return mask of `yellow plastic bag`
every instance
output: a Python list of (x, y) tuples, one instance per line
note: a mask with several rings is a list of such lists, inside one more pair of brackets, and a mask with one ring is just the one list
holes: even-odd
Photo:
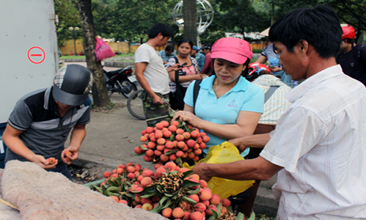
[[(214, 177), (208, 182), (208, 186), (214, 194), (218, 194), (221, 199), (227, 198), (232, 195), (236, 195), (246, 190), (256, 182), (253, 180), (241, 181), (225, 179), (223, 178)], [(240, 155), (239, 151), (236, 146), (229, 142), (224, 142), (220, 145), (217, 145), (209, 148), (208, 155), (197, 163), (201, 162), (217, 164), (235, 162), (235, 161), (244, 160), (244, 158)], [(194, 166), (190, 166), (186, 163), (184, 163), (183, 166), (184, 167), (192, 169)]]

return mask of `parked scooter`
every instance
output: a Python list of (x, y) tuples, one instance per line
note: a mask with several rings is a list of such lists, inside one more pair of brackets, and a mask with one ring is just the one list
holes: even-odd
[(137, 90), (137, 87), (138, 83), (135, 76), (133, 75), (132, 74), (133, 70), (130, 66), (125, 68), (107, 72), (103, 68), (103, 71), (106, 83), (107, 90), (109, 93), (109, 95), (111, 95), (115, 92), (117, 92), (121, 94), (127, 98), (135, 91)]

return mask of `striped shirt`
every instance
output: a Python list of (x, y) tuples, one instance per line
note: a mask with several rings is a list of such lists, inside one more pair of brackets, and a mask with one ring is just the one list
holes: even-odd
[(359, 82), (344, 74), (339, 65), (326, 69), (312, 76), (296, 87), (287, 96), (288, 100), (293, 103), (284, 115), (279, 119), (276, 129), (271, 134), (271, 138), (260, 155), (272, 163), (284, 168), (278, 173), (277, 182), (273, 188), (274, 196), (279, 200), (278, 219), (345, 219), (366, 218), (366, 119), (364, 115), (366, 111), (366, 88)]
[[(23, 131), (19, 136), (22, 142), (33, 152), (46, 158), (53, 157), (59, 160), (61, 159), (61, 153), (64, 148), (64, 144), (71, 130), (75, 125), (79, 124), (83, 125), (89, 123), (90, 119), (90, 107), (83, 105), (71, 108), (62, 118), (58, 113), (55, 101), (52, 97), (52, 87), (35, 91), (26, 95), (19, 100), (10, 115), (8, 122), (10, 126), (18, 130)], [(17, 160), (26, 161), (26, 159), (16, 154), (9, 149), (6, 151), (5, 162), (16, 159)]]
[(258, 123), (263, 124), (275, 125), (279, 119), (282, 114), (285, 113), (291, 104), (286, 98), (287, 93), (288, 93), (293, 89), (284, 83), (277, 77), (271, 74), (266, 74), (260, 76), (253, 81), (253, 84), (257, 85), (263, 89), (264, 93), (268, 91), (271, 86), (280, 86), (276, 90), (264, 105), (264, 111)]

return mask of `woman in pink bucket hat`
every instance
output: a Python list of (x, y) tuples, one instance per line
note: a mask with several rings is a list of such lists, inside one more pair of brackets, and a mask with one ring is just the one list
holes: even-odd
[[(248, 66), (253, 54), (249, 43), (244, 40), (236, 38), (221, 38), (214, 43), (212, 47), (213, 68), (214, 70), (212, 75), (201, 82), (198, 80), (190, 84), (187, 90), (184, 100), (185, 103), (184, 110), (176, 112), (174, 119), (178, 118), (185, 121), (207, 133), (210, 138), (206, 149), (202, 150), (206, 156), (209, 147), (214, 146), (231, 139), (248, 135), (252, 135), (263, 111), (264, 95), (263, 90), (259, 87), (247, 81), (244, 77), (248, 72)], [(249, 148), (241, 153), (243, 157), (248, 154)]]

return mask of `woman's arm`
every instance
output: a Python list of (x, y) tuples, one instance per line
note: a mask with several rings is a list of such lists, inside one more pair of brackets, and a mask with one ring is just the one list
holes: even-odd
[(227, 140), (253, 134), (257, 125), (258, 122), (261, 116), (261, 113), (245, 111), (240, 111), (237, 119), (237, 123), (235, 124), (223, 124), (223, 125), (210, 122), (209, 121), (201, 120), (201, 122), (198, 126), (199, 128), (212, 134), (216, 136)]
[[(202, 75), (200, 74), (196, 74), (194, 75), (186, 75), (184, 76), (180, 75), (179, 78), (179, 82), (181, 83), (189, 81), (202, 79)], [(169, 71), (169, 76), (171, 81), (174, 82), (175, 82), (175, 72), (171, 71), (170, 73)]]
[(174, 121), (177, 117), (178, 119), (186, 121), (193, 126), (206, 131), (216, 136), (227, 140), (236, 138), (248, 135), (252, 135), (254, 132), (258, 122), (261, 116), (261, 113), (245, 111), (240, 111), (237, 120), (237, 124), (218, 124), (204, 120), (199, 118), (193, 114), (193, 108), (189, 106), (188, 107), (192, 108), (192, 112), (190, 111), (180, 111), (176, 113), (173, 119)]

